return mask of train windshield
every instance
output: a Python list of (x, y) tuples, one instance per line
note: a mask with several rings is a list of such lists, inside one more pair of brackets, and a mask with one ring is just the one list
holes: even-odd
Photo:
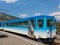
[(43, 19), (38, 19), (38, 25), (40, 28), (43, 27)]
[(47, 19), (47, 27), (53, 27), (55, 25), (55, 21), (51, 19)]

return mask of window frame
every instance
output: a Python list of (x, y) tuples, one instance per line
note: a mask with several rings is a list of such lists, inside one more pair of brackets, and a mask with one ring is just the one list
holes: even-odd
[[(44, 24), (44, 19), (37, 19), (37, 25), (39, 28), (43, 28)], [(39, 25), (39, 21), (38, 23), (39, 20), (42, 21), (42, 24)], [(41, 25), (41, 26), (40, 27), (40, 25)]]
[(17, 24), (18, 27), (21, 27), (23, 25), (22, 22), (23, 21), (18, 21)]
[[(23, 26), (28, 26), (28, 20), (22, 22), (23, 24)], [(26, 23), (27, 23), (27, 24), (26, 25)]]
[[(55, 23), (53, 19), (47, 19), (47, 24), (47, 27), (51, 27), (55, 26)], [(51, 22), (48, 22), (49, 21), (52, 21), (53, 22), (53, 26), (52, 24), (49, 23)]]

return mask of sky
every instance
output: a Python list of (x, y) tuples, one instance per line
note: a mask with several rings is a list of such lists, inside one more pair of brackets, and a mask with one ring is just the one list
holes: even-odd
[(60, 17), (60, 0), (0, 0), (0, 12), (2, 12), (6, 13), (10, 15), (16, 16), (22, 18), (34, 16), (42, 15), (46, 15), (55, 16), (59, 21)]

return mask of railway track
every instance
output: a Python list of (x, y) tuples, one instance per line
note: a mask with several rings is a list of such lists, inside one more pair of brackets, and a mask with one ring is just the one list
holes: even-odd
[(53, 43), (49, 44), (50, 45), (60, 45), (60, 35), (57, 34), (57, 38), (55, 39)]
[(55, 42), (50, 45), (60, 45), (60, 43), (57, 43)]
[(56, 40), (56, 41), (51, 44), (53, 45), (60, 45), (60, 40)]

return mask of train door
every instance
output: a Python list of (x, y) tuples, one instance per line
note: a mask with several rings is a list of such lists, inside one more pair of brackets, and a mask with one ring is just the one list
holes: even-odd
[(54, 25), (54, 21), (51, 19), (47, 19), (47, 26), (49, 29), (49, 35), (51, 39), (52, 37), (52, 33)]
[(43, 38), (44, 36), (44, 19), (37, 19), (37, 32), (36, 30), (37, 34), (36, 38)]
[(49, 28), (50, 38), (52, 38), (52, 27)]
[(34, 20), (29, 20), (31, 21), (27, 21), (29, 22), (28, 27), (28, 36), (32, 38), (34, 38), (34, 22), (35, 24)]

